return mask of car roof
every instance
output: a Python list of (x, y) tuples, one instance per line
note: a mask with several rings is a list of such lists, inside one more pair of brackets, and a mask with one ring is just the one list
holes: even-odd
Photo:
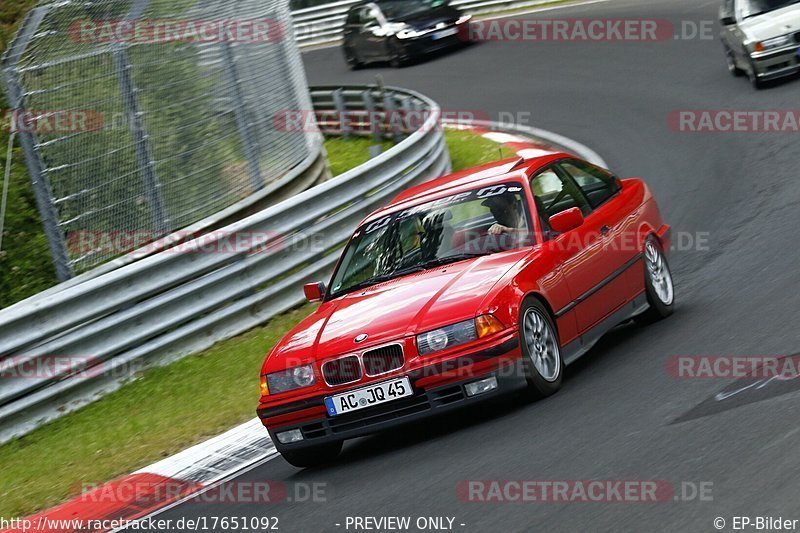
[(576, 157), (566, 153), (541, 150), (541, 155), (527, 158), (519, 157), (514, 157), (453, 173), (425, 182), (407, 189), (394, 198), (388, 205), (372, 213), (365, 221), (372, 219), (409, 206), (434, 200), (438, 197), (507, 181), (518, 180), (528, 176), (540, 168), (554, 161), (567, 158), (573, 159)]

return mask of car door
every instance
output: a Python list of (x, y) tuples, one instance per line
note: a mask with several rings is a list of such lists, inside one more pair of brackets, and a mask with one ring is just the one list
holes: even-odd
[[(546, 245), (563, 258), (562, 269), (565, 280), (573, 300), (566, 306), (555, 311), (559, 319), (570, 313), (574, 314), (579, 334), (585, 332), (623, 303), (625, 297), (615, 293), (606, 283), (614, 271), (614, 263), (605, 253), (606, 236), (603, 229), (607, 222), (601, 213), (596, 213), (573, 179), (556, 163), (531, 178), (531, 188), (546, 238), (550, 241)], [(575, 207), (579, 208), (584, 216), (584, 223), (579, 227), (561, 234), (555, 233), (547, 222), (553, 215)]]
[(621, 183), (617, 177), (605, 170), (580, 160), (575, 159), (559, 162), (559, 168), (573, 179), (591, 206), (593, 223), (600, 225), (600, 231), (604, 236), (604, 259), (609, 262), (611, 269), (608, 280), (609, 291), (613, 291), (613, 296), (609, 296), (618, 306), (632, 299), (641, 292), (643, 272), (636, 268), (642, 257), (637, 238), (639, 219), (638, 211), (639, 201), (631, 194), (623, 194)]

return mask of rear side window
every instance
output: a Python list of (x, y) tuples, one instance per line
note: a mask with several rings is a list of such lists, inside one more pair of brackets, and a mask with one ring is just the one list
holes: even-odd
[(589, 202), (592, 208), (596, 208), (613, 196), (619, 191), (619, 184), (613, 175), (597, 167), (578, 161), (569, 161), (558, 164), (562, 170), (569, 174), (575, 181)]

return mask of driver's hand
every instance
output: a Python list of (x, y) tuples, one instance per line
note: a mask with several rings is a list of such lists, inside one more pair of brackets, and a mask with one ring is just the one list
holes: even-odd
[(488, 229), (488, 234), (493, 235), (499, 235), (505, 233), (510, 233), (513, 229), (499, 224), (494, 224)]

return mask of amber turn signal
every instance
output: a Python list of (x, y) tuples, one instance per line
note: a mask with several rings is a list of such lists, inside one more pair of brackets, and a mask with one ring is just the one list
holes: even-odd
[(260, 392), (262, 397), (264, 396), (268, 396), (269, 394), (269, 390), (267, 382), (267, 376), (265, 375), (261, 375), (260, 380)]
[(505, 328), (499, 320), (492, 315), (481, 315), (476, 318), (475, 322), (478, 339), (501, 331)]

